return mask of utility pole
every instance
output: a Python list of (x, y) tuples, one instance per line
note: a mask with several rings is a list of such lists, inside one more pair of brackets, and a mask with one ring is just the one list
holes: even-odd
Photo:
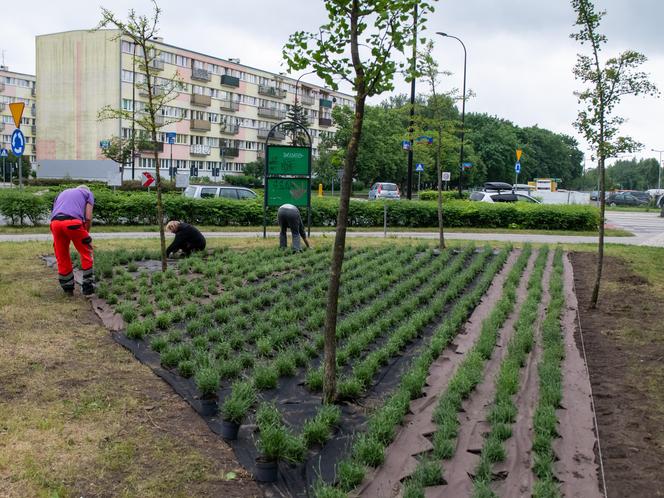
[(412, 69), (412, 74), (410, 102), (410, 113), (409, 138), (410, 146), (408, 152), (407, 183), (407, 199), (412, 200), (412, 187), (413, 165), (413, 140), (414, 124), (415, 102), (415, 93), (416, 79), (415, 75), (417, 50), (417, 29), (418, 9), (417, 4), (415, 4), (413, 18), (414, 18), (413, 31)]

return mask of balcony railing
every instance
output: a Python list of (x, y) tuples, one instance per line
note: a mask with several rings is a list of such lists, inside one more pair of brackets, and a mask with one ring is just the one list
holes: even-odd
[(190, 154), (196, 156), (205, 156), (210, 155), (211, 151), (211, 147), (210, 145), (198, 144), (194, 144), (190, 145)]
[(195, 119), (191, 119), (190, 122), (190, 129), (192, 130), (203, 131), (210, 131), (211, 129), (211, 123), (209, 120)]
[(223, 156), (224, 157), (234, 157), (234, 158), (239, 156), (239, 150), (238, 148), (230, 147), (220, 147), (220, 152)]
[(195, 80), (204, 81), (208, 82), (211, 81), (211, 76), (210, 72), (204, 69), (197, 68), (193, 68), (192, 71), (191, 79)]
[(139, 143), (139, 150), (143, 153), (152, 153), (156, 150), (158, 152), (163, 152), (164, 148), (164, 144), (161, 142), (157, 142), (146, 141)]
[(206, 107), (211, 105), (211, 96), (209, 95), (204, 95), (192, 93), (191, 96), (191, 101), (190, 101), (192, 105), (202, 106)]
[(239, 87), (240, 85), (240, 80), (239, 78), (228, 75), (221, 75), (220, 81), (222, 85), (224, 85), (234, 87)]
[(319, 105), (320, 107), (331, 108), (332, 106), (332, 100), (323, 98), (319, 99)]
[(4, 131), (5, 125), (5, 123), (1, 122), (0, 123), (0, 131)]
[(286, 117), (286, 112), (284, 111), (269, 107), (258, 107), (258, 116), (265, 117), (273, 119), (282, 119)]
[(281, 99), (285, 98), (287, 95), (287, 90), (279, 88), (273, 86), (263, 85), (259, 85), (258, 90), (258, 94), (268, 96)]
[[(152, 88), (152, 94), (153, 96), (157, 96), (161, 95), (165, 93), (165, 91), (163, 87), (158, 85), (153, 85)], [(140, 88), (139, 87), (138, 93), (140, 97), (148, 97), (148, 89), (144, 86)]]
[[(31, 96), (36, 96), (36, 88), (34, 87), (32, 87), (31, 92)], [(4, 84), (2, 84), (2, 88), (0, 88), (0, 90), (4, 90)]]
[(159, 127), (159, 126), (163, 126), (165, 122), (165, 117), (162, 115), (155, 115), (155, 125)]
[(330, 118), (324, 118), (320, 117), (318, 121), (319, 121), (319, 126), (323, 126), (327, 127), (332, 126), (332, 119)]
[(30, 112), (31, 116), (35, 117), (36, 115), (36, 107), (34, 104), (32, 107), (31, 105)]
[(164, 70), (164, 61), (160, 59), (154, 58), (149, 62), (149, 66), (150, 68), (155, 70), (160, 71)]
[(220, 127), (220, 131), (221, 133), (234, 135), (239, 133), (239, 125), (237, 124), (225, 123), (221, 123)]
[[(272, 140), (284, 140), (286, 136), (284, 132), (276, 130), (274, 130), (270, 136), (271, 141)], [(257, 137), (260, 139), (264, 139), (268, 137), (269, 129), (258, 129)]]
[(298, 100), (302, 105), (306, 105), (311, 106), (315, 104), (315, 98), (307, 95), (298, 95)]
[(234, 101), (227, 99), (225, 99), (220, 101), (220, 109), (233, 112), (237, 112), (239, 109), (239, 105), (240, 105), (238, 101)]
[[(0, 83), (0, 91), (4, 91), (5, 89), (6, 88), (4, 83)], [(33, 97), (34, 95), (34, 94), (33, 92)], [(32, 90), (34, 91), (34, 89)]]
[(0, 112), (4, 111), (6, 107), (6, 104), (4, 103), (0, 103)]
[(35, 136), (37, 132), (37, 127), (36, 125), (32, 125), (31, 128), (31, 132), (33, 136)]

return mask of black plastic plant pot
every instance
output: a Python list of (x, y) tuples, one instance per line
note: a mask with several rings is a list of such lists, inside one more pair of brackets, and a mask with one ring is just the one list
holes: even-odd
[(201, 407), (201, 416), (215, 416), (218, 412), (218, 406), (217, 399), (208, 399), (202, 398), (204, 399), (200, 399)]
[(256, 468), (254, 473), (254, 477), (256, 481), (263, 482), (276, 482), (278, 475), (278, 463), (276, 460), (267, 458), (263, 456), (256, 457)]
[(240, 426), (238, 423), (226, 420), (222, 420), (220, 433), (222, 437), (227, 440), (236, 440)]

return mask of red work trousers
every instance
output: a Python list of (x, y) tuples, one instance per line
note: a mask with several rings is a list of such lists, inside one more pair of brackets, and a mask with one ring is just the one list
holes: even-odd
[(89, 281), (92, 281), (93, 252), (92, 245), (92, 239), (82, 220), (71, 220), (53, 220), (50, 225), (54, 241), (54, 249), (57, 262), (59, 278), (60, 284), (64, 290), (73, 290), (74, 286), (74, 279), (72, 263), (70, 255), (70, 244), (72, 241), (80, 256), (84, 285)]

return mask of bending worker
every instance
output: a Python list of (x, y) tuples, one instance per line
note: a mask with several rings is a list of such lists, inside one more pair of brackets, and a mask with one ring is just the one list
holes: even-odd
[(192, 225), (182, 222), (173, 220), (169, 222), (166, 227), (171, 232), (175, 234), (175, 238), (166, 250), (167, 256), (180, 251), (186, 256), (189, 256), (192, 252), (205, 250), (206, 244), (206, 239), (198, 229)]
[(87, 186), (82, 185), (62, 191), (55, 199), (51, 215), (50, 229), (53, 235), (55, 256), (56, 256), (60, 285), (67, 295), (73, 295), (75, 283), (70, 251), (70, 244), (72, 241), (80, 257), (83, 276), (82, 283), (82, 294), (87, 295), (94, 293), (93, 256), (92, 238), (89, 233), (90, 229), (94, 204), (94, 196)]
[(302, 238), (307, 248), (311, 247), (307, 239), (299, 209), (295, 206), (291, 204), (284, 204), (278, 209), (277, 218), (280, 228), (280, 248), (287, 248), (287, 229), (290, 228), (292, 236), (292, 249), (296, 251), (301, 251), (300, 242), (300, 237)]

